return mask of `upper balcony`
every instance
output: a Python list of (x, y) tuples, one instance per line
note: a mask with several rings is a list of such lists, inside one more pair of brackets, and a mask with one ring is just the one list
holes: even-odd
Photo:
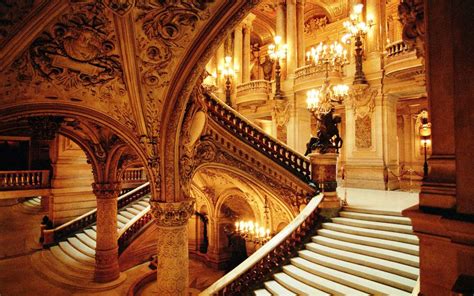
[(238, 106), (251, 105), (255, 105), (262, 104), (269, 100), (269, 96), (271, 93), (271, 83), (266, 80), (254, 80), (243, 84), (237, 85), (236, 92), (236, 103)]
[(420, 74), (424, 74), (424, 67), (421, 59), (416, 56), (415, 50), (411, 49), (401, 40), (390, 44), (386, 47), (385, 64), (385, 75), (389, 78), (393, 78), (401, 80), (406, 80), (411, 79)]
[[(326, 70), (324, 66), (306, 65), (295, 70), (294, 91), (296, 92), (312, 88), (316, 85), (322, 85), (325, 78), (325, 72)], [(340, 68), (332, 67), (330, 66), (328, 74), (328, 78), (332, 81), (337, 81), (342, 79), (342, 72)]]

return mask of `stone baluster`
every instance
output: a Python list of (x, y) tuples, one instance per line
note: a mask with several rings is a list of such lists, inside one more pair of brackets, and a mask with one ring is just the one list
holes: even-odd
[(120, 275), (118, 260), (117, 225), (117, 199), (120, 193), (121, 183), (93, 183), (93, 191), (97, 198), (97, 228), (96, 251), (95, 259), (96, 261), (94, 278), (96, 282), (108, 282), (117, 279)]

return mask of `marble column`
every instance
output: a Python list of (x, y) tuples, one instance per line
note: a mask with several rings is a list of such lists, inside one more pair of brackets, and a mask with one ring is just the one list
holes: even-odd
[(287, 77), (291, 77), (294, 76), (294, 72), (297, 66), (298, 57), (297, 40), (297, 30), (296, 7), (296, 0), (287, 0), (286, 11), (286, 41), (288, 48), (286, 61), (287, 63)]
[(117, 199), (120, 193), (121, 183), (93, 183), (93, 191), (97, 199), (97, 225), (96, 252), (95, 259), (96, 261), (94, 277), (96, 282), (108, 282), (117, 279), (120, 275), (118, 259), (117, 214)]
[(152, 213), (155, 219), (158, 231), (157, 252), (158, 263), (157, 270), (157, 290), (161, 296), (172, 296), (187, 295), (189, 261), (188, 252), (188, 221), (194, 212), (194, 200), (185, 200), (185, 201), (169, 203), (163, 202), (151, 201)]
[(367, 0), (366, 8), (366, 16), (365, 20), (367, 23), (371, 20), (374, 24), (369, 30), (367, 34), (367, 43), (368, 41), (367, 48), (368, 52), (379, 52), (383, 50), (382, 48), (381, 29), (382, 22), (380, 17), (382, 8), (381, 5), (382, 2), (385, 3), (384, 1), (374, 0)]
[(222, 67), (224, 63), (225, 55), (225, 51), (224, 44), (221, 44), (217, 50), (215, 57), (216, 57), (217, 71), (217, 78), (218, 96), (221, 100), (225, 101), (225, 84), (224, 86), (225, 80), (222, 71)]
[(233, 63), (235, 75), (234, 80), (235, 84), (237, 85), (242, 83), (242, 52), (243, 34), (242, 32), (243, 28), (243, 24), (239, 24), (235, 29), (234, 31), (233, 58)]
[(297, 45), (298, 51), (297, 68), (301, 67), (305, 65), (305, 51), (306, 51), (304, 39), (304, 6), (305, 0), (297, 0), (296, 3), (296, 9), (297, 31)]
[(284, 0), (279, 0), (277, 1), (276, 14), (276, 35), (281, 36), (282, 40), (282, 44), (286, 42), (286, 22), (285, 7), (286, 1)]

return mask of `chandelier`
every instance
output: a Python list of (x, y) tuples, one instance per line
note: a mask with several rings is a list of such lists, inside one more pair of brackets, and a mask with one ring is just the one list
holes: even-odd
[[(254, 243), (256, 245), (262, 245), (271, 239), (272, 236), (270, 232), (270, 229), (265, 227), (257, 222), (253, 221), (248, 221), (240, 220), (235, 223), (234, 233), (242, 237), (245, 241)], [(268, 200), (266, 196), (265, 197), (264, 212), (264, 216), (265, 224), (268, 225), (269, 223), (269, 212)]]

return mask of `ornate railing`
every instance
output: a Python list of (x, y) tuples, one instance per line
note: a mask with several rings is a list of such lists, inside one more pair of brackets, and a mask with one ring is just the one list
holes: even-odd
[[(326, 70), (325, 66), (319, 65), (306, 65), (295, 70), (295, 84), (297, 84), (302, 81), (312, 78), (324, 78), (324, 74)], [(342, 71), (341, 67), (329, 66), (329, 75), (334, 76), (341, 76), (342, 72)]]
[(50, 186), (49, 181), (49, 170), (20, 170), (18, 171), (0, 171), (0, 190), (8, 190), (29, 189), (46, 188)]
[(243, 84), (237, 85), (236, 89), (237, 97), (251, 94), (260, 93), (268, 95), (271, 91), (271, 85), (269, 81), (265, 80), (254, 80)]
[(217, 122), (228, 131), (271, 159), (300, 178), (302, 181), (307, 182), (311, 180), (310, 167), (310, 162), (305, 156), (293, 150), (283, 143), (267, 134), (257, 126), (246, 119), (232, 109), (228, 107), (211, 93), (205, 94), (205, 102), (208, 108), (208, 113), (211, 118)]
[(399, 40), (401, 41), (394, 42), (386, 46), (386, 56), (388, 57), (392, 57), (409, 51), (409, 49), (407, 45), (405, 44), (403, 40)]
[(246, 295), (258, 288), (265, 281), (270, 280), (274, 273), (281, 271), (283, 265), (288, 264), (290, 259), (297, 255), (298, 250), (302, 248), (307, 239), (313, 234), (319, 222), (319, 212), (318, 207), (324, 195), (321, 194), (311, 199), (308, 204), (295, 219), (269, 241), (243, 262), (205, 290), (198, 295)]
[(145, 170), (142, 166), (141, 168), (129, 168), (124, 171), (122, 178), (122, 182), (142, 182), (142, 183), (147, 181), (147, 178)]
[(126, 248), (141, 231), (147, 225), (152, 221), (152, 215), (150, 210), (150, 206), (146, 206), (148, 207), (124, 225), (124, 227), (120, 230), (118, 234), (119, 239), (118, 237), (119, 254), (123, 252)]
[[(53, 229), (48, 229), (48, 224), (51, 224), (47, 219), (43, 221), (41, 229), (41, 236), (40, 240), (44, 246), (48, 246), (55, 243), (60, 240), (67, 237), (71, 234), (92, 224), (96, 222), (97, 216), (97, 209), (94, 209), (72, 220)], [(126, 193), (118, 198), (117, 206), (119, 210), (132, 202), (137, 200), (150, 193), (149, 181), (131, 191)]]

